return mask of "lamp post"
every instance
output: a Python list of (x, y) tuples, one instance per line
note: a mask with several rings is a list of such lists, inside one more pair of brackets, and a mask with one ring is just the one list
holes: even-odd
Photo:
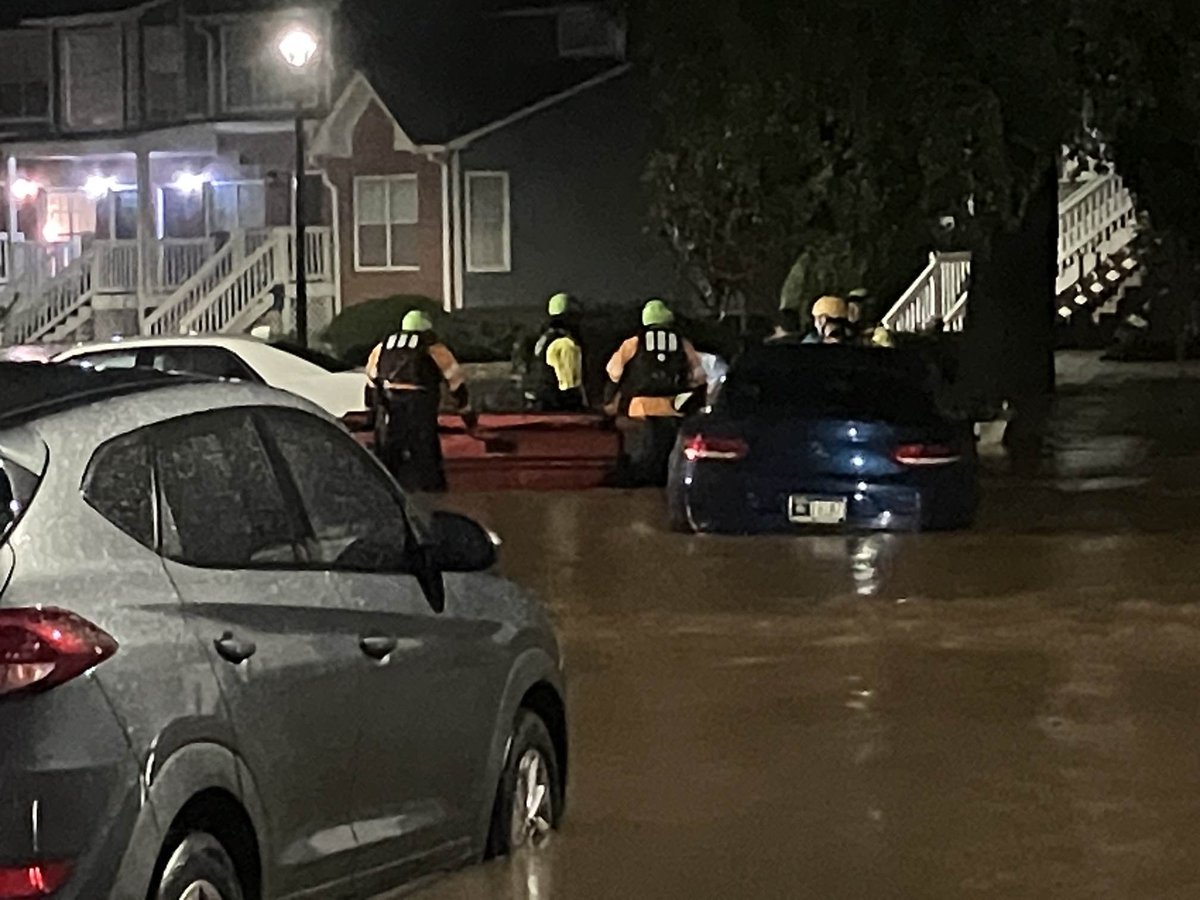
[(295, 310), (297, 337), (300, 347), (308, 347), (307, 251), (305, 236), (305, 200), (304, 181), (306, 162), (303, 85), (298, 78), (308, 71), (318, 53), (319, 43), (312, 31), (302, 26), (296, 25), (287, 29), (279, 39), (278, 50), (284, 61), (298, 77), (295, 123), (295, 173), (294, 250), (296, 291)]

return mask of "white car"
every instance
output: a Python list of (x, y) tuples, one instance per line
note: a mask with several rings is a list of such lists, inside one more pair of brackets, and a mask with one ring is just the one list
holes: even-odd
[(182, 336), (158, 338), (140, 338), (79, 345), (54, 357), (53, 362), (67, 362), (99, 369), (128, 368), (152, 368), (160, 371), (183, 372), (261, 383), (291, 392), (312, 402), (338, 418), (365, 410), (365, 378), (363, 372), (322, 353), (281, 343), (268, 343), (257, 338), (237, 336)]

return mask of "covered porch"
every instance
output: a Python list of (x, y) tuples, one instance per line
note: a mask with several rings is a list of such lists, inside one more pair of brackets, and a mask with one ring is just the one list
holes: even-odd
[[(4, 231), (0, 236), (0, 305), (5, 342), (188, 331), (227, 331), (252, 325), (246, 321), (270, 291), (273, 306), (285, 305), (295, 292), (295, 180), (290, 159), (290, 130), (263, 131), (260, 122), (257, 130), (245, 127), (226, 134), (213, 125), (109, 141), (98, 140), (5, 145)], [(336, 311), (338, 290), (333, 201), (320, 175), (307, 175), (305, 183), (306, 267), (316, 326)]]

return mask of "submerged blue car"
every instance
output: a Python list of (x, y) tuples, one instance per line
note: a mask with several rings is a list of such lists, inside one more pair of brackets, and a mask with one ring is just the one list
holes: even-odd
[(898, 350), (779, 343), (754, 350), (734, 366), (709, 410), (685, 422), (671, 460), (668, 499), (672, 527), (682, 531), (732, 533), (784, 532), (818, 527), (878, 530), (932, 530), (962, 528), (972, 523), (977, 508), (977, 466), (973, 428), (969, 422), (955, 420), (940, 409), (920, 358)]

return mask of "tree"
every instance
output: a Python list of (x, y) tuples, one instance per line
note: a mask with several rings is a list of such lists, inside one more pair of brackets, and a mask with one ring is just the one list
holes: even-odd
[(1087, 72), (1073, 0), (1019, 0), (999, 5), (989, 0), (899, 0), (884, 4), (859, 0), (810, 0), (803, 4), (775, 4), (767, 0), (695, 0), (684, 17), (663, 0), (640, 0), (635, 6), (660, 98), (660, 145), (649, 170), (660, 201), (655, 212), (683, 254), (719, 284), (731, 275), (765, 294), (806, 250), (814, 269), (838, 273), (846, 256), (881, 290), (907, 278), (937, 240), (936, 222), (950, 216), (958, 244), (975, 253), (964, 373), (975, 390), (997, 398), (1036, 395), (1051, 390), (1056, 232), (1056, 175), (1061, 147), (1078, 133)]

